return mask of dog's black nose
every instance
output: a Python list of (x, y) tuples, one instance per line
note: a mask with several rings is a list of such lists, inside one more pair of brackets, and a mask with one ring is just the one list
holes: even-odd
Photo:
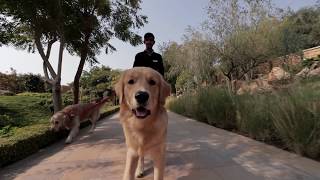
[(135, 95), (135, 98), (139, 104), (143, 104), (146, 103), (149, 98), (149, 94), (146, 92), (142, 91), (138, 91)]

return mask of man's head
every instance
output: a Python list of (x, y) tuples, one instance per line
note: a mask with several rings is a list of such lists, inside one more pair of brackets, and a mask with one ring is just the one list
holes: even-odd
[(149, 50), (151, 50), (155, 42), (155, 38), (153, 34), (149, 32), (145, 34), (144, 37), (144, 44), (146, 45), (146, 49)]

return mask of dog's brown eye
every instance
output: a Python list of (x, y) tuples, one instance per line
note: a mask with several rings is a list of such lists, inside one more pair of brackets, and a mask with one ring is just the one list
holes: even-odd
[(58, 124), (58, 121), (56, 121), (53, 123)]
[(149, 80), (149, 84), (151, 85), (155, 85), (157, 83), (153, 80)]
[(134, 84), (134, 80), (130, 79), (128, 82), (128, 84)]

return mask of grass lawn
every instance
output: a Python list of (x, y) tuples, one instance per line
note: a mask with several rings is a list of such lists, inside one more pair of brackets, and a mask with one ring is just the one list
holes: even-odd
[[(68, 132), (66, 131), (55, 133), (49, 129), (49, 119), (51, 115), (50, 109), (51, 99), (50, 94), (24, 93), (16, 96), (0, 96), (0, 167), (10, 164), (26, 157), (42, 148), (47, 146), (66, 136)], [(105, 105), (101, 111), (102, 118), (117, 111), (118, 107), (116, 106)], [(81, 127), (85, 127), (91, 123), (87, 122), (85, 123), (81, 123)]]
[[(44, 127), (49, 126), (49, 119), (52, 114), (49, 109), (48, 101), (50, 101), (50, 94), (42, 93), (44, 94), (30, 93), (26, 93), (15, 96), (0, 96), (0, 143), (6, 139), (17, 134), (21, 134), (22, 129), (26, 130), (35, 127), (40, 127), (38, 126)], [(105, 112), (116, 108), (118, 107), (109, 106), (105, 105), (101, 111), (101, 112)]]
[(6, 138), (10, 136), (14, 135), (17, 130), (24, 127), (37, 124), (48, 124), (51, 113), (49, 110), (48, 106), (45, 105), (46, 98), (42, 96), (0, 96), (0, 142), (2, 138)]

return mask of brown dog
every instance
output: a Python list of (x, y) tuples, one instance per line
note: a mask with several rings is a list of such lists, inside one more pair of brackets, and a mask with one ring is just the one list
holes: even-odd
[(100, 109), (103, 105), (109, 98), (105, 98), (100, 101), (91, 103), (70, 105), (66, 107), (62, 110), (57, 112), (52, 116), (50, 120), (51, 124), (51, 129), (57, 131), (64, 128), (69, 130), (70, 128), (70, 132), (65, 142), (67, 143), (71, 143), (74, 137), (78, 134), (80, 125), (80, 123), (90, 119), (92, 125), (90, 130), (91, 134), (94, 130), (96, 125), (96, 121), (99, 119), (100, 115)]
[(162, 180), (164, 176), (165, 157), (166, 145), (166, 137), (168, 118), (166, 110), (164, 107), (166, 97), (170, 95), (170, 86), (157, 71), (146, 67), (137, 67), (126, 71), (121, 75), (120, 79), (116, 85), (115, 89), (120, 101), (120, 118), (124, 132), (127, 146), (127, 150), (126, 165), (124, 173), (123, 180), (133, 180), (136, 172), (136, 176), (143, 176), (144, 167), (143, 162), (145, 155), (149, 154), (153, 160), (154, 166), (154, 180)]

